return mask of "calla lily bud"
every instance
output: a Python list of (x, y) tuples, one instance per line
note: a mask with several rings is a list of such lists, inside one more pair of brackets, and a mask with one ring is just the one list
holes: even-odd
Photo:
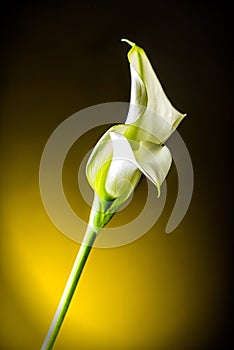
[(107, 222), (120, 205), (124, 203), (131, 194), (139, 182), (142, 173), (157, 186), (159, 196), (161, 186), (166, 177), (171, 165), (172, 159), (169, 149), (163, 144), (172, 133), (186, 115), (179, 112), (173, 107), (163, 90), (161, 85), (144, 51), (135, 44), (125, 39), (121, 40), (128, 42), (132, 47), (128, 54), (128, 59), (130, 64), (131, 80), (131, 89), (130, 106), (125, 124), (120, 124), (113, 126), (103, 135), (94, 148), (87, 163), (86, 172), (89, 183), (95, 192), (96, 198), (98, 198), (98, 211), (105, 213), (105, 220), (103, 219), (101, 225)]

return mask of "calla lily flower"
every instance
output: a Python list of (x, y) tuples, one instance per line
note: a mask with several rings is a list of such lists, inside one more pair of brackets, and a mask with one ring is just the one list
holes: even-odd
[[(179, 112), (173, 107), (166, 95), (143, 49), (126, 39), (122, 39), (132, 46), (128, 54), (128, 59), (130, 64), (131, 80), (131, 89), (130, 106), (125, 124), (121, 124), (113, 126), (103, 135), (94, 148), (87, 163), (86, 172), (87, 178), (95, 193), (95, 202), (94, 209), (100, 218), (100, 212), (103, 212), (102, 219), (90, 224), (94, 224), (103, 227), (109, 220), (113, 214), (127, 199), (131, 194), (138, 183), (142, 173), (157, 186), (159, 196), (160, 194), (160, 188), (167, 175), (171, 165), (172, 159), (169, 149), (163, 144), (172, 133), (186, 115)], [(92, 221), (96, 215), (91, 215)]]
[(90, 215), (89, 222), (86, 232), (59, 304), (41, 350), (51, 350), (53, 346), (67, 311), (78, 282), (94, 242), (101, 228), (103, 228), (122, 204), (126, 201), (134, 190), (143, 174), (156, 185), (160, 196), (160, 188), (171, 166), (172, 159), (169, 149), (163, 144), (185, 116), (174, 108), (166, 96), (158, 79), (143, 49), (128, 40), (122, 39), (132, 46), (128, 54), (131, 76), (131, 90), (130, 105), (125, 124), (119, 124), (112, 127), (103, 135), (94, 148), (87, 163), (86, 172), (89, 183), (94, 191), (94, 200)]

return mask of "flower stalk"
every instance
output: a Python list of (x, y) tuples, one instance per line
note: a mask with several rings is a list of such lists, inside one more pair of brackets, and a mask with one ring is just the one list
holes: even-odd
[(92, 246), (96, 238), (97, 234), (95, 230), (88, 227), (83, 241), (80, 248), (69, 277), (64, 290), (52, 322), (46, 337), (42, 346), (40, 350), (48, 350), (52, 349), (64, 319), (79, 280), (83, 270), (88, 257), (92, 248)]
[(78, 283), (87, 260), (100, 229), (104, 227), (114, 214), (114, 212), (108, 211), (108, 207), (112, 204), (102, 200), (95, 194), (93, 203), (92, 208), (90, 214), (89, 223), (75, 261), (58, 306), (51, 324), (43, 344), (40, 350), (50, 350), (52, 349), (61, 327)]

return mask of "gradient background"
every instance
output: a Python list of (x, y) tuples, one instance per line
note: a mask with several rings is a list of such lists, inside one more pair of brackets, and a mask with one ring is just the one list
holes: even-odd
[[(1, 155), (1, 319), (1, 350), (31, 350), (40, 348), (56, 308), (79, 246), (67, 238), (54, 227), (44, 210), (39, 193), (38, 172), (40, 159), (45, 143), (55, 128), (70, 115), (86, 107), (100, 103), (129, 100), (130, 78), (126, 55), (129, 48), (119, 40), (126, 37), (144, 47), (169, 97), (176, 107), (189, 115), (179, 127), (179, 131), (187, 145), (193, 162), (195, 177), (195, 188), (189, 211), (180, 226), (170, 235), (165, 234), (165, 227), (175, 201), (177, 188), (177, 175), (173, 166), (167, 181), (168, 195), (163, 214), (153, 228), (137, 242), (118, 248), (93, 250), (56, 343), (55, 349), (106, 350), (177, 349), (227, 349), (231, 336), (231, 245), (233, 241), (228, 220), (230, 183), (228, 175), (230, 170), (231, 89), (230, 68), (230, 37), (231, 9), (222, 1), (221, 5), (185, 2), (135, 2), (122, 0), (117, 2), (100, 1), (96, 2), (8, 2), (2, 3), (1, 37)], [(67, 157), (64, 170), (64, 185), (71, 205), (87, 221), (89, 207), (83, 202), (77, 187), (77, 168), (90, 143), (94, 144), (107, 126), (92, 131), (76, 143)], [(146, 180), (140, 183), (133, 200), (134, 204), (117, 215), (110, 224), (116, 226), (125, 223), (142, 209), (145, 200)]]

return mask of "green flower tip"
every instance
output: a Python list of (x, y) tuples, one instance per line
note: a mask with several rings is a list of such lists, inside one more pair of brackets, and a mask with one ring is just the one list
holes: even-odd
[(129, 43), (128, 44), (133, 47), (135, 45), (137, 45), (135, 43), (130, 41), (130, 40), (123, 38), (120, 40), (123, 42)]

